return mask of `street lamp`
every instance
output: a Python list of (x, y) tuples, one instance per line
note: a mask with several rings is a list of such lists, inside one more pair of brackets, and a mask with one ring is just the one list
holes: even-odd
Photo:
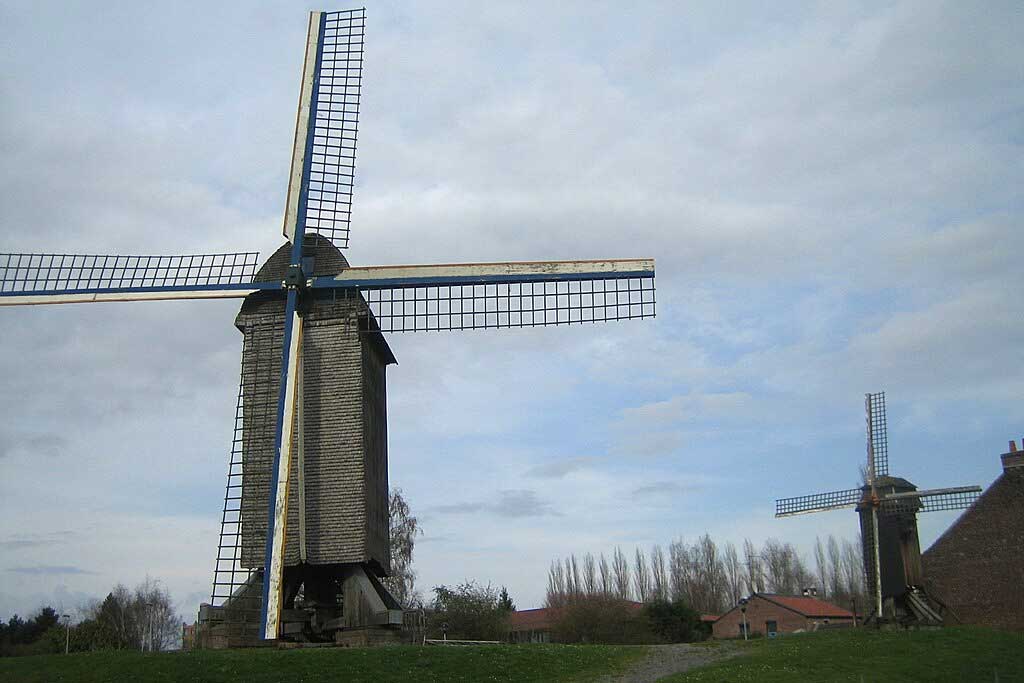
[(71, 618), (69, 614), (62, 614), (61, 617), (65, 621), (66, 631), (66, 639), (65, 654), (69, 654), (70, 632), (70, 618)]
[(744, 640), (747, 641), (748, 639), (748, 627), (747, 622), (745, 617), (745, 613), (747, 608), (748, 600), (747, 598), (740, 598), (739, 603), (740, 609), (743, 622), (743, 630)]

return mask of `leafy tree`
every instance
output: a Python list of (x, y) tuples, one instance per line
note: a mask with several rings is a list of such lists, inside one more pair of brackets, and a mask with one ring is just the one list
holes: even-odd
[(703, 633), (699, 614), (680, 600), (673, 601), (661, 600), (655, 600), (645, 604), (644, 613), (652, 631), (664, 641), (671, 643), (687, 643), (703, 639)]
[(59, 623), (59, 617), (57, 613), (52, 607), (45, 606), (36, 615), (26, 620), (17, 615), (12, 616), (6, 624), (0, 623), (0, 656), (20, 655), (41, 654), (55, 651), (48, 640), (44, 636)]
[(408, 504), (402, 494), (402, 489), (391, 489), (389, 500), (391, 575), (384, 580), (385, 586), (403, 607), (412, 607), (422, 602), (421, 596), (415, 589), (415, 572), (412, 568), (414, 547), (416, 536), (422, 534), (417, 517), (412, 515)]
[(447, 637), (453, 639), (478, 640), (499, 640), (507, 634), (508, 611), (500, 607), (498, 593), (490, 585), (481, 586), (472, 581), (467, 581), (453, 588), (443, 585), (433, 588), (435, 596), (432, 606), (429, 627), (432, 632), (439, 633), (443, 624), (447, 624)]
[(516, 611), (516, 607), (505, 586), (502, 586), (499, 596), (498, 603), (499, 610), (500, 609), (510, 613)]

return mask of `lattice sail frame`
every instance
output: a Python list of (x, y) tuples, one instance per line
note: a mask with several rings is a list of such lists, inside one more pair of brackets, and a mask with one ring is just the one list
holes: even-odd
[(305, 213), (305, 228), (325, 235), (340, 248), (347, 248), (349, 239), (362, 75), (365, 26), (365, 8), (347, 11), (323, 13), (321, 41), (322, 51), (317, 74), (311, 167)]
[(365, 29), (365, 8), (344, 11), (311, 13), (306, 56), (296, 124), (296, 130), (284, 223), (284, 235), (291, 241), (297, 233), (318, 232), (342, 249), (347, 248), (349, 238), (360, 103)]
[(865, 394), (865, 410), (868, 441), (867, 447), (868, 459), (868, 471), (869, 483), (878, 477), (888, 476), (889, 472), (886, 405), (884, 392)]
[(435, 331), (529, 327), (646, 318), (655, 316), (655, 298), (654, 279), (642, 278), (571, 280), (491, 284), (426, 286), (360, 290), (373, 313), (377, 327), (385, 332)]
[(226, 286), (251, 284), (259, 266), (259, 252), (237, 252), (233, 253), (178, 255), (100, 255), (94, 254), (14, 253), (0, 254), (0, 295), (31, 294), (65, 294), (209, 287), (222, 288)]
[(863, 499), (864, 493), (860, 488), (813, 494), (802, 496), (780, 499), (776, 500), (776, 517), (790, 516), (800, 514), (854, 507)]

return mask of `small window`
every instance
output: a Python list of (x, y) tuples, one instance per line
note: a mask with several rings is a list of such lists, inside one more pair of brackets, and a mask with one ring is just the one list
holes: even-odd
[(765, 622), (765, 626), (766, 632), (769, 637), (774, 637), (777, 631), (777, 622), (773, 620), (769, 620)]
[(745, 623), (740, 623), (738, 626), (739, 630), (738, 635), (743, 638), (746, 634), (747, 629), (748, 631), (748, 625)]

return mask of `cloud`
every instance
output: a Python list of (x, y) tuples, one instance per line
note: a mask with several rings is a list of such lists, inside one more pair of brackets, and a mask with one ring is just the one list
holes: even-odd
[(736, 420), (750, 405), (753, 399), (748, 392), (723, 392), (719, 393), (692, 393), (623, 410), (623, 417), (629, 421), (642, 422), (653, 425), (672, 424), (683, 422), (694, 422), (711, 419), (726, 420)]
[(69, 444), (66, 438), (56, 434), (34, 434), (0, 433), (0, 458), (15, 457), (26, 457), (30, 458), (41, 457), (53, 458), (65, 454)]
[(43, 546), (50, 546), (65, 543), (73, 539), (74, 532), (70, 531), (57, 531), (46, 533), (22, 533), (9, 536), (0, 540), (0, 546), (12, 551)]
[(433, 511), (443, 514), (467, 514), (483, 512), (503, 518), (513, 518), (555, 516), (560, 515), (548, 502), (540, 499), (535, 491), (524, 489), (520, 490), (504, 490), (498, 491), (497, 500), (490, 502), (476, 502), (435, 506)]
[(524, 476), (551, 479), (556, 479), (564, 477), (569, 474), (575, 472), (591, 467), (594, 463), (599, 462), (598, 458), (587, 456), (563, 459), (537, 465), (527, 470)]
[(8, 568), (4, 571), (20, 574), (48, 576), (51, 575), (93, 575), (97, 572), (74, 566), (52, 565), (38, 565), (36, 566), (29, 566)]
[(656, 498), (675, 496), (687, 492), (696, 490), (702, 487), (692, 484), (683, 484), (675, 482), (658, 482), (634, 488), (631, 493), (631, 497), (639, 499)]

